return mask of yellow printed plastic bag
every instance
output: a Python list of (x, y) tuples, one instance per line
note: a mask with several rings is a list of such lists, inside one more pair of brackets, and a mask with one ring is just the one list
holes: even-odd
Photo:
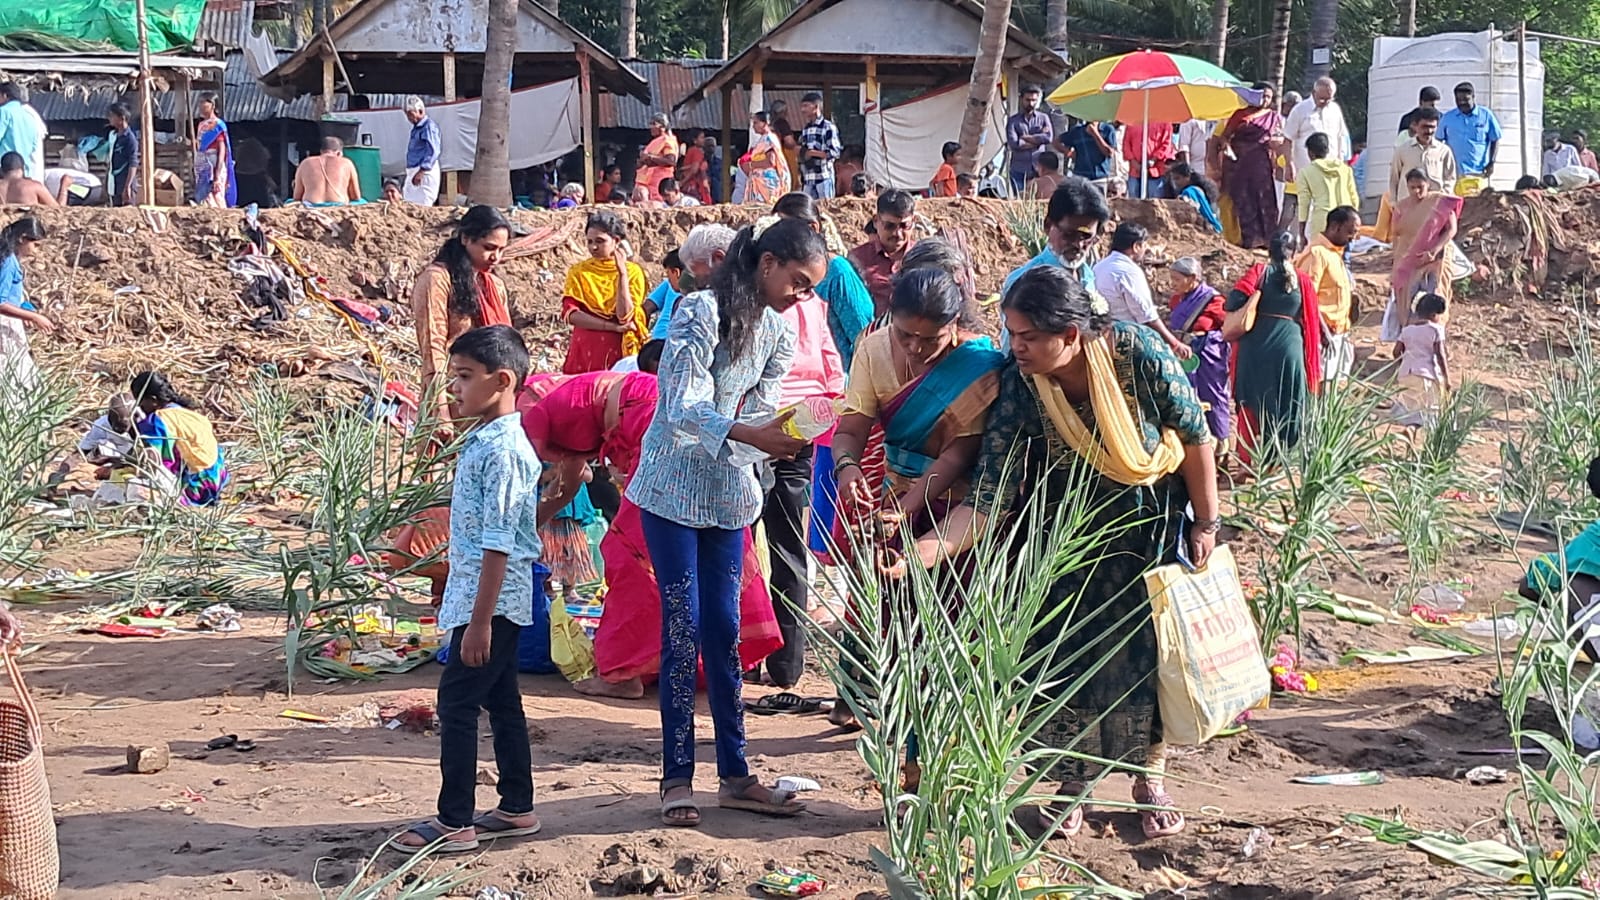
[(1190, 572), (1179, 563), (1155, 568), (1144, 576), (1151, 602), (1158, 647), (1158, 697), (1165, 742), (1190, 746), (1203, 743), (1234, 723), (1240, 714), (1258, 705), (1271, 691), (1271, 678), (1260, 648), (1257, 629), (1241, 588), (1234, 559), (1227, 545), (1217, 545), (1204, 569)]
[(568, 614), (563, 604), (554, 601), (550, 606), (551, 660), (563, 676), (573, 683), (592, 677), (596, 674), (596, 665), (592, 641), (584, 631), (581, 625)]

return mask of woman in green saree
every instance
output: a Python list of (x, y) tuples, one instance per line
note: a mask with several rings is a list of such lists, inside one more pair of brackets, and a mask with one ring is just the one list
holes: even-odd
[[(917, 541), (916, 561), (927, 567), (971, 547), (977, 536), (1037, 498), (1048, 505), (1081, 500), (1091, 512), (1086, 534), (1096, 537), (1090, 564), (1060, 576), (1049, 590), (1052, 606), (1077, 605), (1071, 613), (1054, 618), (1038, 637), (1065, 666), (1057, 685), (1072, 685), (1081, 674), (1100, 666), (1039, 733), (1046, 745), (1068, 751), (1046, 776), (1061, 783), (1054, 829), (1065, 837), (1081, 830), (1086, 787), (1106, 769), (1100, 759), (1146, 769), (1134, 782), (1133, 800), (1150, 807), (1140, 813), (1144, 833), (1151, 838), (1178, 833), (1185, 823), (1163, 786), (1165, 752), (1156, 697), (1157, 645), (1143, 573), (1152, 566), (1175, 562), (1182, 546), (1195, 566), (1206, 563), (1220, 527), (1212, 440), (1201, 405), (1176, 358), (1153, 331), (1141, 325), (1112, 322), (1103, 303), (1062, 269), (1043, 266), (1023, 274), (1006, 293), (1001, 308), (1014, 358), (1000, 372), (998, 398), (988, 417), (970, 494), (946, 521), (943, 536), (927, 531)], [(1088, 480), (1072, 475), (1079, 459), (1093, 468)]]

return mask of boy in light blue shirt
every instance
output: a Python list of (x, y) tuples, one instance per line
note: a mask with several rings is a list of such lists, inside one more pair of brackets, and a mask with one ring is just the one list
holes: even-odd
[(646, 298), (647, 312), (656, 316), (650, 334), (651, 339), (665, 340), (671, 313), (674, 303), (682, 294), (681, 288), (684, 269), (676, 247), (668, 252), (661, 262), (666, 276)]
[[(515, 400), (529, 368), (528, 352), (520, 335), (509, 326), (497, 325), (469, 330), (450, 346), (452, 417), (471, 427), (458, 458), (451, 499), (448, 579), (438, 613), (438, 627), (449, 634), (450, 652), (438, 689), (441, 785), (437, 818), (415, 825), (389, 843), (396, 850), (413, 853), (439, 840), (438, 852), (466, 852), (478, 848), (480, 837), (511, 837), (534, 834), (542, 827), (533, 810), (533, 782), (527, 729), (518, 680), (517, 653), (521, 630), (533, 622), (533, 565), (542, 551), (538, 534), (540, 461), (523, 431)], [(475, 816), (479, 710), (487, 710), (493, 735), (500, 801), (496, 810)]]

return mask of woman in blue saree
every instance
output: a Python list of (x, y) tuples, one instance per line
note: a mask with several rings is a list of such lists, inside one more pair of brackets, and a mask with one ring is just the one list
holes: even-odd
[[(998, 394), (998, 372), (1005, 359), (989, 337), (971, 332), (971, 308), (961, 287), (948, 271), (931, 267), (902, 271), (895, 279), (891, 297), (889, 324), (858, 340), (847, 389), (846, 406), (834, 438), (834, 472), (838, 483), (839, 515), (834, 534), (840, 555), (848, 554), (853, 544), (844, 529), (859, 529), (884, 510), (903, 516), (902, 533), (920, 534), (936, 524), (965, 498), (989, 409)], [(875, 426), (881, 427), (885, 452), (882, 466), (861, 459)], [(855, 724), (853, 713), (838, 701), (829, 719), (844, 728)], [(910, 790), (916, 781), (915, 748), (908, 748), (907, 784)], [(872, 611), (851, 611), (851, 615), (872, 615)]]
[(235, 182), (234, 161), (228, 127), (218, 114), (216, 95), (204, 94), (199, 101), (197, 111), (198, 115), (195, 161), (195, 188), (194, 199), (197, 204), (218, 207), (231, 207), (237, 204), (237, 186)]
[(216, 503), (229, 479), (223, 452), (208, 419), (194, 409), (195, 403), (177, 392), (165, 376), (155, 372), (141, 372), (130, 379), (130, 389), (144, 416), (136, 425), (139, 438), (157, 457), (162, 467), (176, 478), (182, 502), (188, 505), (208, 506)]

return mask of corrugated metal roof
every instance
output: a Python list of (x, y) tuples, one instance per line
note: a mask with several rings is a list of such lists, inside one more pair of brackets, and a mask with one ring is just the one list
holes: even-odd
[[(718, 71), (724, 64), (722, 60), (675, 59), (659, 61), (627, 60), (625, 64), (648, 82), (654, 105), (646, 105), (633, 97), (601, 93), (598, 127), (647, 130), (650, 116), (658, 111), (669, 111), (675, 130), (703, 129), (718, 132), (722, 127), (720, 98), (710, 98), (694, 106), (671, 112), (674, 107)], [(733, 93), (732, 105), (736, 128), (743, 125), (748, 104), (747, 91), (737, 87)], [(763, 95), (769, 99), (785, 99), (792, 109), (797, 109), (803, 91), (768, 91)]]
[(208, 0), (202, 11), (194, 42), (197, 47), (204, 47), (208, 42), (229, 50), (241, 49), (250, 36), (254, 21), (256, 6), (255, 0)]
[[(315, 122), (315, 97), (303, 95), (285, 103), (266, 93), (250, 73), (243, 52), (229, 52), (225, 58), (221, 110), (224, 120), (232, 122), (262, 122), (282, 118)], [(64, 121), (103, 120), (111, 104), (120, 100), (137, 109), (138, 92), (100, 88), (67, 92), (33, 90), (29, 101), (47, 122)], [(173, 120), (178, 96), (177, 91), (161, 91), (153, 97), (157, 119)], [(372, 108), (401, 107), (405, 96), (396, 94), (367, 95)], [(347, 109), (348, 97), (337, 93), (334, 97), (334, 112), (343, 112)], [(292, 51), (279, 51), (280, 61)]]

